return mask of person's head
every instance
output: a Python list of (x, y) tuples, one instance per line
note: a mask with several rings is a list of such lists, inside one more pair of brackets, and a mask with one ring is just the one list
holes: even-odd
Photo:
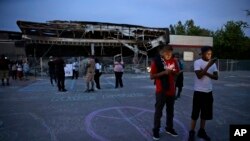
[(180, 58), (180, 57), (179, 53), (174, 53), (173, 57), (174, 57), (175, 60), (179, 60)]
[(172, 46), (166, 45), (164, 46), (160, 46), (159, 51), (160, 56), (164, 58), (166, 60), (170, 60), (172, 58), (172, 54), (173, 50)]
[(212, 55), (212, 47), (208, 46), (205, 46), (201, 48), (201, 55), (203, 60), (208, 61), (211, 59)]
[(1, 56), (1, 59), (5, 59), (5, 55), (3, 53)]
[(121, 62), (121, 58), (119, 58), (115, 60), (119, 63)]
[(97, 58), (95, 58), (95, 63), (99, 63), (99, 59)]

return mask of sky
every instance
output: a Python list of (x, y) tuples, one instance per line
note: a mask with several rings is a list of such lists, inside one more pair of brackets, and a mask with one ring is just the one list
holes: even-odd
[[(179, 21), (185, 22), (186, 20), (193, 19), (195, 24), (203, 28), (206, 28), (214, 31), (221, 28), (228, 21), (232, 20), (236, 21), (241, 20), (250, 23), (250, 16), (246, 16), (246, 12), (244, 10), (250, 9), (250, 0), (0, 0), (0, 30), (16, 31), (20, 31), (16, 23), (17, 20), (23, 20), (37, 22), (44, 22), (52, 20), (88, 21), (106, 22), (132, 24), (154, 27), (169, 27), (170, 24), (175, 24)], [(245, 30), (245, 34), (250, 37), (250, 28)]]

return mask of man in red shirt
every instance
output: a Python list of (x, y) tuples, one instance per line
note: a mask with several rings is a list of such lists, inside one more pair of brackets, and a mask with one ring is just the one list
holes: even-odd
[(151, 67), (150, 78), (155, 80), (156, 90), (156, 96), (155, 111), (154, 118), (153, 139), (155, 140), (159, 140), (159, 132), (161, 124), (162, 111), (166, 103), (166, 111), (167, 115), (165, 131), (169, 134), (173, 136), (178, 136), (178, 135), (173, 128), (174, 107), (175, 95), (175, 76), (179, 71), (178, 65), (176, 61), (173, 59), (172, 54), (173, 48), (170, 46), (165, 46), (163, 45), (159, 47), (159, 55), (157, 55), (153, 61), (152, 60)]

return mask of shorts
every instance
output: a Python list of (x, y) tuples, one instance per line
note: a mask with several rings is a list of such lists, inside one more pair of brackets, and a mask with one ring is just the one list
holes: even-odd
[(9, 71), (7, 70), (0, 70), (0, 77), (1, 79), (8, 78), (9, 78)]
[(192, 114), (191, 118), (194, 120), (197, 120), (200, 114), (200, 118), (204, 120), (211, 120), (213, 117), (213, 98), (212, 91), (207, 93), (205, 92), (195, 91), (193, 97), (193, 101)]

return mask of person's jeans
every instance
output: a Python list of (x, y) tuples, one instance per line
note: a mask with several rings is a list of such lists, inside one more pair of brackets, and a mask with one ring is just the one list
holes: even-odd
[(156, 97), (155, 109), (154, 120), (154, 130), (159, 131), (159, 130), (161, 126), (161, 122), (162, 112), (165, 105), (166, 105), (166, 128), (171, 129), (173, 128), (173, 122), (174, 112), (174, 108), (175, 96), (166, 96), (166, 95), (164, 92), (163, 94), (159, 93), (159, 95), (157, 92)]

